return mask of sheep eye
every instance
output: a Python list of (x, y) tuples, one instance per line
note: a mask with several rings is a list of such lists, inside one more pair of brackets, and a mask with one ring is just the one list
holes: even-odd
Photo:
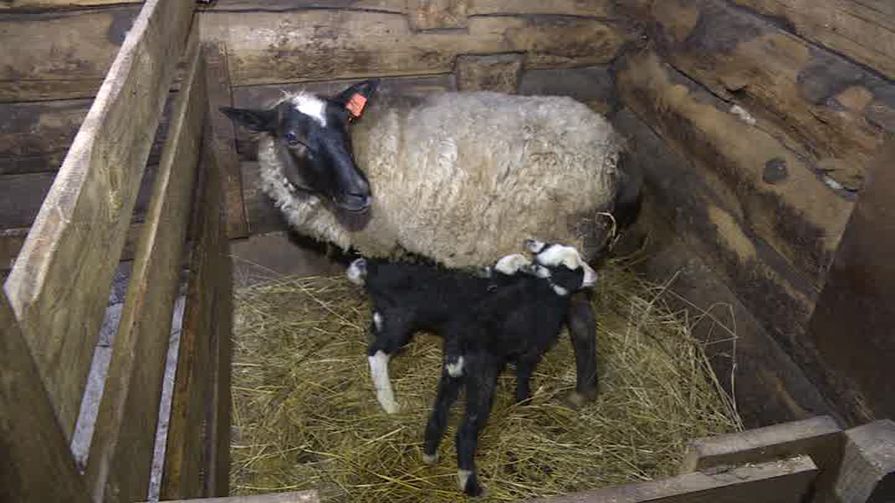
[(294, 132), (290, 131), (285, 134), (285, 139), (290, 146), (295, 146), (301, 144), (301, 142), (298, 137)]

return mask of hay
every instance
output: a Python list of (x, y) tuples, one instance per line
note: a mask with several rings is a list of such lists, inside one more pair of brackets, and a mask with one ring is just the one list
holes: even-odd
[[(243, 289), (237, 293), (233, 384), (234, 414), (231, 485), (234, 495), (317, 488), (323, 496), (339, 501), (403, 502), (463, 500), (455, 483), (456, 463), (453, 436), (463, 405), (462, 399), (453, 407), (451, 424), (440, 450), (441, 462), (432, 468), (420, 462), (423, 431), (440, 371), (440, 338), (419, 334), (403, 354), (391, 361), (391, 374), (402, 412), (391, 417), (379, 409), (370, 382), (365, 349), (370, 314), (362, 292), (341, 277), (289, 279)], [(688, 439), (742, 429), (739, 419), (711, 373), (701, 347), (692, 340), (685, 317), (665, 306), (662, 286), (645, 283), (615, 264), (603, 272), (595, 300), (599, 327), (600, 397), (577, 412), (562, 405), (561, 398), (574, 388), (575, 369), (571, 347), (565, 334), (539, 367), (533, 382), (533, 404), (521, 407), (512, 404), (514, 379), (509, 371), (502, 376), (492, 416), (480, 440), (477, 463), (489, 500), (502, 501), (557, 494), (674, 475)]]

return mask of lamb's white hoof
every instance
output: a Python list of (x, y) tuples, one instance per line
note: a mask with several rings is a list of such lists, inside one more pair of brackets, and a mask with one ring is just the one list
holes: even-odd
[(435, 453), (436, 454), (430, 455), (423, 453), (422, 458), (423, 463), (427, 465), (432, 465), (436, 464), (439, 460), (439, 456), (437, 452)]
[(392, 401), (384, 400), (378, 400), (383, 410), (388, 414), (394, 414), (398, 413), (400, 408), (397, 402), (393, 400)]

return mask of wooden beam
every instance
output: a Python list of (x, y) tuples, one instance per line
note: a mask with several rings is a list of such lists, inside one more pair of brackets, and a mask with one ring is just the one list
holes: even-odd
[[(14, 228), (10, 229), (0, 229), (0, 272), (8, 271), (12, 268), (24, 242), (30, 230), (29, 228)], [(132, 223), (128, 230), (125, 244), (120, 256), (121, 261), (131, 260), (134, 255), (134, 250), (142, 228), (142, 223)]]
[(203, 63), (199, 55), (198, 32), (194, 30), (186, 52), (186, 73), (173, 111), (170, 134), (166, 142), (143, 232), (137, 245), (133, 268), (117, 334), (88, 459), (87, 476), (94, 498), (114, 501), (139, 499), (146, 494), (149, 478), (167, 348), (174, 304), (179, 284), (180, 267), (191, 206), (196, 167), (199, 156), (203, 123), (207, 111)]
[[(217, 437), (213, 417), (206, 417), (220, 386), (217, 367), (219, 343), (222, 337), (229, 340), (229, 332), (222, 334), (218, 331), (231, 316), (229, 258), (223, 217), (225, 210), (224, 177), (215, 155), (217, 151), (209, 140), (211, 125), (206, 126), (206, 140), (203, 145), (196, 202), (194, 209), (192, 226), (197, 237), (192, 250), (187, 295), (170, 416), (161, 493), (163, 499), (192, 498), (217, 494), (209, 487), (208, 481), (214, 474), (218, 455), (214, 441)], [(229, 396), (229, 372), (221, 377), (227, 379), (226, 389)], [(225, 414), (229, 418), (229, 402)]]
[(82, 479), (78, 473), (66, 439), (60, 427), (32, 356), (5, 295), (0, 291), (0, 381), (0, 501), (60, 501), (85, 502), (89, 501)]
[(215, 498), (207, 498), (171, 501), (165, 500), (166, 503), (319, 503), (320, 499), (316, 490), (307, 490), (309, 491), (275, 493), (243, 496), (239, 496)]
[(886, 419), (851, 429), (846, 432), (846, 442), (842, 464), (835, 486), (835, 495), (840, 503), (881, 503), (895, 501), (895, 422)]
[(139, 11), (139, 5), (125, 5), (102, 9), (32, 14), (7, 13), (0, 9), (0, 45), (16, 49), (0, 51), (0, 102), (13, 102), (81, 98), (90, 98), (97, 94), (107, 72)]
[(49, 9), (72, 8), (78, 8), (104, 6), (108, 6), (131, 3), (138, 4), (143, 2), (143, 0), (5, 0), (0, 5), (0, 11), (7, 10), (22, 10)]
[(27, 238), (5, 286), (10, 301), (33, 353), (66, 437), (71, 437), (117, 259), (124, 245), (137, 190), (170, 85), (191, 21), (193, 3), (148, 0), (134, 23), (74, 141)]
[(225, 47), (218, 44), (208, 44), (203, 48), (206, 67), (210, 130), (212, 146), (216, 151), (215, 158), (218, 166), (225, 178), (225, 186), (227, 217), (227, 236), (231, 239), (248, 236), (248, 226), (243, 198), (242, 179), (238, 156), (236, 150), (236, 132), (233, 122), (218, 110), (224, 106), (233, 106), (229, 77), (229, 72)]
[(696, 472), (672, 478), (620, 486), (550, 498), (531, 500), (540, 503), (637, 503), (641, 502), (672, 503), (801, 503), (808, 491), (818, 469), (807, 455), (779, 461), (743, 466), (711, 474)]

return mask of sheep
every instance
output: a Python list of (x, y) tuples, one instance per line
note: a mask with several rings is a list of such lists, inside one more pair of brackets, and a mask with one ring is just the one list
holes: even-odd
[(573, 247), (531, 241), (528, 246), (537, 253), (531, 275), (515, 275), (508, 284), (482, 299), (471, 309), (458, 313), (445, 336), (445, 362), (432, 411), (425, 430), (423, 461), (428, 464), (436, 463), (438, 447), (446, 427), (449, 410), (463, 386), (466, 393), (466, 408), (463, 420), (456, 433), (456, 447), (458, 462), (458, 483), (461, 490), (472, 496), (479, 496), (483, 489), (477, 478), (474, 460), (479, 433), (486, 424), (492, 404), (497, 378), (507, 363), (515, 363), (517, 379), (516, 401), (528, 400), (530, 392), (529, 380), (544, 353), (554, 344), (571, 306), (570, 294), (579, 289), (592, 287), (596, 279)]
[[(303, 92), (288, 95), (270, 108), (260, 109), (221, 108), (228, 117), (257, 135), (261, 186), (297, 232), (370, 257), (421, 256), (450, 268), (479, 268), (513, 252), (522, 239), (532, 235), (569, 244), (581, 251), (589, 262), (599, 255), (607, 241), (608, 227), (604, 212), (639, 207), (639, 185), (633, 192), (616, 165), (623, 144), (606, 119), (568, 97), (516, 96), (486, 92), (437, 94), (424, 97), (383, 96), (379, 103), (372, 105), (378, 81), (363, 81), (329, 97)], [(577, 363), (578, 383), (571, 402), (578, 403), (596, 396), (595, 327), (589, 300), (576, 294), (570, 311), (569, 326)]]
[(365, 288), (371, 299), (373, 313), (370, 330), (372, 340), (368, 347), (368, 358), (377, 400), (387, 413), (396, 413), (399, 409), (389, 377), (388, 362), (394, 353), (409, 342), (415, 331), (426, 330), (441, 336), (457, 314), (469, 310), (483, 298), (499, 288), (511, 283), (513, 277), (531, 262), (519, 253), (501, 258), (491, 269), (466, 271), (445, 268), (434, 263), (421, 261), (413, 262), (361, 258), (354, 260), (345, 272), (350, 281)]

